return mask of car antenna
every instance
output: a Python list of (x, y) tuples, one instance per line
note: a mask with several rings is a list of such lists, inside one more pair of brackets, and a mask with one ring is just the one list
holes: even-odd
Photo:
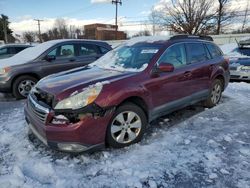
[(240, 48), (240, 45), (236, 38), (235, 39), (235, 40), (239, 48)]

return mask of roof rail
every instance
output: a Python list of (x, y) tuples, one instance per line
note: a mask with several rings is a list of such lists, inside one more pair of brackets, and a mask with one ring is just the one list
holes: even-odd
[(213, 38), (210, 36), (205, 36), (191, 35), (177, 35), (173, 36), (169, 39), (171, 40), (186, 39), (197, 39), (204, 40), (213, 41)]

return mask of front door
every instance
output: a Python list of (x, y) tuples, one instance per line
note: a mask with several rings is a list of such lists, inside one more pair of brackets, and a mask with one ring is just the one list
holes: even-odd
[(152, 101), (151, 101), (153, 108), (151, 114), (152, 118), (154, 118), (165, 114), (168, 112), (185, 105), (188, 101), (188, 96), (190, 95), (189, 86), (192, 83), (190, 71), (187, 64), (187, 58), (185, 44), (180, 42), (179, 44), (175, 44), (167, 48), (161, 57), (160, 57), (156, 66), (162, 63), (169, 63), (173, 65), (175, 69), (173, 72), (158, 72), (156, 76), (152, 76), (152, 78), (148, 80), (145, 86), (150, 93)]
[(59, 72), (71, 69), (75, 67), (74, 65), (76, 62), (77, 61), (76, 56), (76, 45), (74, 44), (70, 44), (64, 44), (57, 47), (48, 53), (48, 56), (55, 56), (55, 60), (49, 61), (43, 60), (43, 62), (41, 64), (41, 68), (44, 75), (48, 75)]

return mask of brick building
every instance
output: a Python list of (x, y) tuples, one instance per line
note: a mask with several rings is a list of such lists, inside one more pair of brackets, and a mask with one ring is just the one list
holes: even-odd
[(125, 32), (121, 31), (117, 31), (117, 39), (116, 36), (116, 27), (117, 26), (108, 24), (104, 24), (94, 23), (96, 24), (85, 25), (84, 28), (85, 33), (84, 38), (88, 39), (105, 40), (123, 40), (127, 38), (127, 34)]

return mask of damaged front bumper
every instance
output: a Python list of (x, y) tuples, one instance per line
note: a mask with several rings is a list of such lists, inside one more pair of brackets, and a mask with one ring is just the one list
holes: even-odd
[[(78, 152), (92, 151), (104, 147), (105, 143), (106, 129), (109, 123), (114, 111), (114, 107), (102, 108), (95, 104), (90, 105), (82, 109), (78, 110), (59, 110), (55, 111), (38, 103), (32, 96), (29, 96), (27, 102), (25, 106), (25, 114), (26, 120), (32, 133), (40, 140), (46, 145), (51, 148), (67, 152)], [(55, 117), (59, 116), (63, 116), (68, 119), (59, 120), (55, 121)]]

